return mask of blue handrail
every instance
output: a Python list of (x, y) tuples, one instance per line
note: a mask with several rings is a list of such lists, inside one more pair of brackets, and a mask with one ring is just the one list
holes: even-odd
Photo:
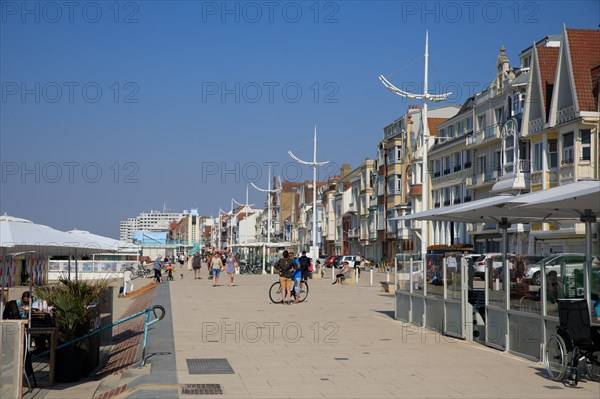
[[(83, 336), (58, 346), (56, 350), (64, 348), (86, 339), (94, 335), (120, 324), (142, 315), (146, 314), (144, 325), (144, 337), (143, 344), (142, 361), (139, 367), (144, 367), (146, 362), (147, 331), (149, 326), (163, 319), (166, 312), (163, 306), (159, 305), (155, 305), (146, 309), (129, 316), (111, 324), (95, 330)], [(51, 350), (32, 356), (32, 360), (40, 358), (49, 354)], [(155, 318), (150, 321), (150, 313), (154, 314)], [(160, 310), (160, 315), (157, 315), (156, 310)]]

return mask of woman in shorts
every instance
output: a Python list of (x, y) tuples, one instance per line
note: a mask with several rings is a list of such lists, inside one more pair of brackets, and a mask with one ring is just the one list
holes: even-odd
[(213, 277), (213, 287), (216, 287), (218, 284), (218, 280), (220, 273), (223, 268), (223, 263), (221, 259), (221, 258), (217, 252), (214, 252), (211, 261), (211, 273)]

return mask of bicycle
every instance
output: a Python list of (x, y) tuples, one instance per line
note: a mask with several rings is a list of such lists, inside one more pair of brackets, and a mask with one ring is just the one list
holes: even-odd
[[(283, 302), (282, 291), (281, 286), (279, 280), (271, 285), (269, 290), (269, 294), (270, 300), (274, 303), (279, 304)], [(309, 287), (307, 281), (302, 280), (300, 283), (300, 293), (298, 296), (298, 302), (304, 302), (308, 295), (309, 291)], [(293, 285), (292, 287), (291, 298), (295, 298), (295, 290)]]

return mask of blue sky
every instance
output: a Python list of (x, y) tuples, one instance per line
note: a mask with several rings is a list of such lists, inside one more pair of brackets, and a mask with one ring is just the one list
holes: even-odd
[[(296, 166), (286, 153), (290, 150), (303, 159), (312, 158), (312, 131), (318, 125), (318, 159), (357, 166), (365, 157), (373, 157), (384, 126), (405, 113), (409, 103), (385, 90), (376, 77), (382, 73), (397, 85), (422, 85), (425, 30), (430, 30), (430, 89), (455, 92), (450, 101), (459, 104), (492, 81), (499, 47), (504, 45), (512, 65), (517, 67), (519, 52), (547, 35), (559, 35), (563, 24), (570, 28), (598, 28), (600, 12), (598, 2), (477, 2), (470, 7), (468, 2), (166, 2), (156, 1), (108, 2), (81, 2), (71, 8), (62, 2), (40, 2), (0, 1), (0, 159), (2, 167), (0, 198), (0, 211), (65, 230), (75, 227), (118, 238), (119, 221), (145, 210), (166, 208), (176, 211), (196, 206), (206, 216), (230, 206), (231, 197), (243, 202), (248, 181), (267, 187), (267, 162), (276, 163), (275, 173), (293, 180), (312, 179), (310, 170)], [(250, 188), (250, 203), (263, 206), (265, 195)], [(331, 168), (320, 172), (323, 178), (336, 172)]]

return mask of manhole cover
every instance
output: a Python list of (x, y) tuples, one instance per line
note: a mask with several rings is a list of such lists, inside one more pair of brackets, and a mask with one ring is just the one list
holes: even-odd
[(186, 359), (189, 374), (234, 374), (234, 372), (227, 360), (228, 359)]
[(186, 395), (222, 395), (223, 393), (222, 389), (220, 384), (183, 384), (181, 394)]

